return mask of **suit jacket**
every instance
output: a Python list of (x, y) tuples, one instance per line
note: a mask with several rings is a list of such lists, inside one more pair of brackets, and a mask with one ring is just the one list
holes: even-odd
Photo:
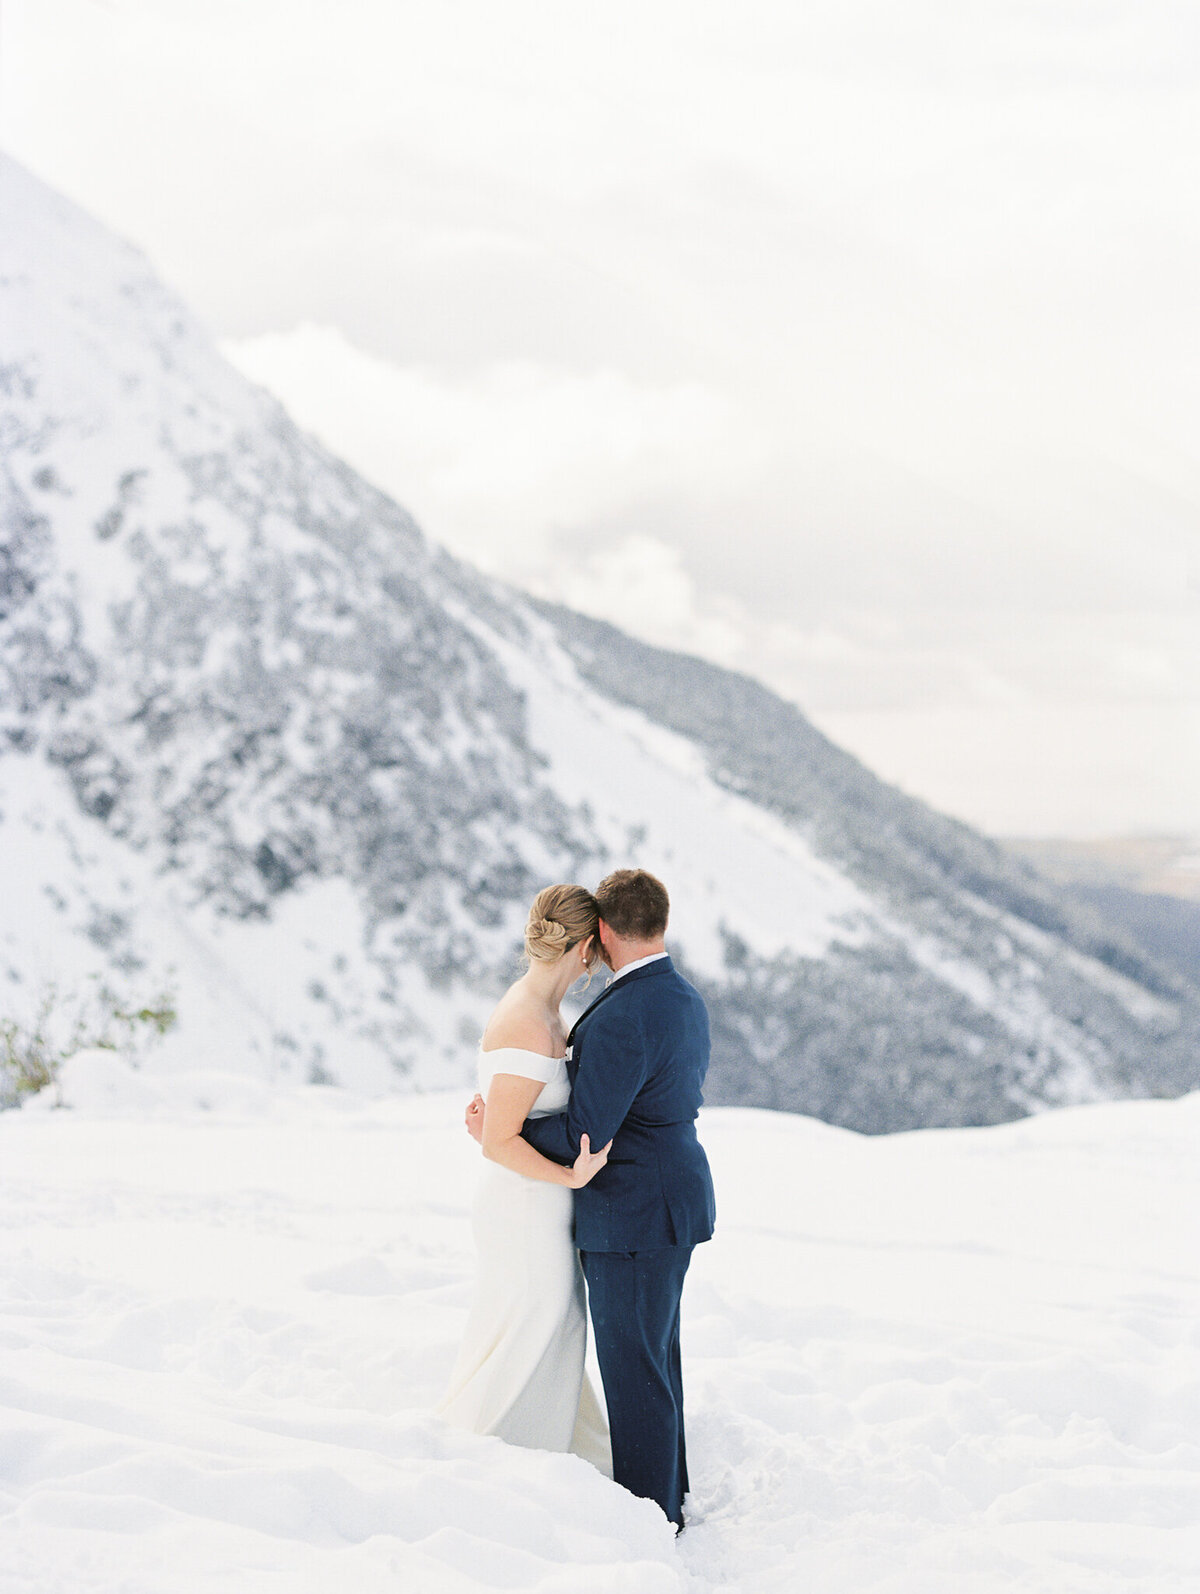
[(625, 1251), (692, 1245), (712, 1237), (716, 1204), (708, 1162), (694, 1130), (710, 1053), (708, 1015), (702, 998), (665, 957), (636, 969), (609, 986), (576, 1023), (569, 1038), (570, 1105), (565, 1113), (527, 1120), (521, 1133), (539, 1152), (566, 1165), (578, 1156), (580, 1136), (587, 1132), (593, 1149), (613, 1141), (607, 1164), (588, 1185), (575, 1193), (575, 1240), (581, 1251)]

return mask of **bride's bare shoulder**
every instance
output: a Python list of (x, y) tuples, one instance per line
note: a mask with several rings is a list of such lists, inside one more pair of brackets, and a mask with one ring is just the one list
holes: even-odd
[(523, 999), (523, 993), (510, 990), (497, 1006), (487, 1024), (482, 1040), (483, 1050), (490, 1051), (510, 1047), (551, 1056), (557, 1055), (553, 1036), (544, 1015), (539, 1008)]

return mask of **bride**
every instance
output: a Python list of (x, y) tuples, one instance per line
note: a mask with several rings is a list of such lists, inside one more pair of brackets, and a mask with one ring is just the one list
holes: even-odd
[(570, 1097), (561, 1002), (570, 986), (598, 962), (598, 907), (591, 894), (579, 886), (562, 884), (544, 888), (532, 904), (525, 933), (527, 971), (503, 996), (485, 1028), (478, 1059), (479, 1089), (486, 1101), (482, 1147), (487, 1163), (473, 1205), (473, 1227), (478, 1253), (476, 1293), (442, 1415), (456, 1425), (526, 1447), (578, 1453), (612, 1476), (607, 1426), (584, 1368), (587, 1328), (583, 1275), (572, 1237), (572, 1192), (589, 1182), (607, 1160), (608, 1146), (592, 1152), (585, 1134), (575, 1165), (566, 1168), (541, 1156), (519, 1133), (525, 1118), (564, 1111)]

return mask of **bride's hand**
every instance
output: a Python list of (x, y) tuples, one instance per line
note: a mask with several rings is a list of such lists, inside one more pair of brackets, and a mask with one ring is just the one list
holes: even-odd
[(485, 1110), (484, 1098), (477, 1092), (466, 1108), (464, 1116), (465, 1126), (471, 1136), (477, 1143), (481, 1144), (483, 1137)]
[(584, 1187), (607, 1161), (612, 1141), (596, 1152), (590, 1151), (590, 1141), (587, 1134), (582, 1134), (580, 1144), (580, 1153), (571, 1169), (571, 1187), (577, 1189)]

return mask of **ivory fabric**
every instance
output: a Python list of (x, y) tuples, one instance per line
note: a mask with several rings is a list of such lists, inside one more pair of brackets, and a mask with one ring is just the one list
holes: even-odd
[[(584, 1368), (587, 1335), (585, 1283), (572, 1234), (573, 1193), (569, 1188), (525, 1177), (495, 1163), (486, 1162), (473, 1202), (472, 1219), (478, 1259), (475, 1295), (442, 1415), (456, 1426), (530, 1448), (577, 1453), (611, 1476), (611, 1459), (606, 1420)], [(515, 1048), (500, 1048), (478, 1053), (479, 1090), (485, 1097), (495, 1073), (520, 1075), (544, 1085), (530, 1116), (562, 1112), (571, 1096), (565, 1061)]]

